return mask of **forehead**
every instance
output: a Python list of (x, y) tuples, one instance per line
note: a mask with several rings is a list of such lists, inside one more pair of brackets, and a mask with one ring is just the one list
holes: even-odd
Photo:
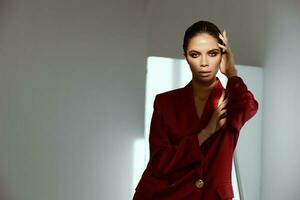
[(219, 48), (219, 46), (217, 44), (217, 39), (210, 35), (206, 33), (200, 33), (202, 34), (197, 34), (197, 35), (190, 39), (187, 50), (192, 50), (203, 51), (207, 50), (208, 51), (214, 48)]

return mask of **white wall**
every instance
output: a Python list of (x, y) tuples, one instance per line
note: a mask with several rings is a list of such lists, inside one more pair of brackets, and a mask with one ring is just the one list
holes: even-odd
[(267, 49), (264, 66), (264, 114), (263, 146), (262, 167), (262, 181), (261, 200), (294, 200), (299, 199), (300, 195), (299, 187), (300, 183), (299, 175), (300, 173), (300, 156), (299, 152), (300, 142), (300, 132), (299, 127), (300, 119), (299, 115), (300, 111), (299, 104), (300, 95), (299, 91), (300, 79), (300, 66), (299, 53), (300, 41), (299, 37), (300, 33), (300, 2), (295, 0), (282, 1), (276, 0), (268, 0), (268, 39), (265, 43)]
[(135, 138), (143, 136), (144, 98), (146, 63), (145, 5), (143, 1), (133, 0), (128, 1), (60, 0), (8, 0), (0, 2), (0, 171), (1, 183), (11, 190), (10, 194), (17, 200), (91, 200), (95, 199), (118, 200), (130, 199), (131, 192), (133, 157), (133, 143)]
[(253, 94), (258, 102), (259, 105), (257, 113), (245, 124), (241, 130), (239, 140), (237, 144), (236, 151), (235, 159), (239, 174), (240, 188), (242, 195), (241, 200), (252, 200), (260, 198), (260, 188), (261, 166), (262, 144), (262, 130), (263, 122), (262, 124), (263, 116), (262, 118), (263, 108), (263, 69), (259, 67), (247, 66), (243, 66), (237, 65), (238, 74), (244, 81), (248, 88)]

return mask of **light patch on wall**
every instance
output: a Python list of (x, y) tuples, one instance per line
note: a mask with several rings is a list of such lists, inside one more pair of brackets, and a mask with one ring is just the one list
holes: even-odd
[(145, 162), (146, 164), (145, 157), (145, 139), (143, 138), (139, 138), (134, 141), (133, 148), (133, 171), (132, 192), (132, 197), (133, 195), (135, 190), (135, 186), (136, 187), (145, 167)]

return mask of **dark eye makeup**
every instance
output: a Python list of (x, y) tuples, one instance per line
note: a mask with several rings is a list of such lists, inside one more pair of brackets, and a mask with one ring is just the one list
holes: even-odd
[[(218, 55), (219, 54), (219, 50), (211, 50), (213, 51), (209, 51), (208, 54), (209, 56), (214, 57)], [(201, 53), (197, 51), (191, 51), (190, 56), (194, 58), (196, 57), (194, 56), (196, 56)]]

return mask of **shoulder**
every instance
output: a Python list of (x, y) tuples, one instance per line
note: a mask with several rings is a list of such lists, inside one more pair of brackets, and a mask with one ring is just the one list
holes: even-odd
[(178, 105), (182, 100), (182, 99), (186, 97), (186, 88), (182, 87), (180, 88), (179, 88), (163, 92), (156, 94), (154, 101), (154, 107), (158, 108), (159, 109), (166, 109), (171, 108), (175, 105)]
[(184, 96), (185, 89), (186, 88), (182, 87), (180, 88), (179, 88), (171, 90), (156, 94), (155, 98), (157, 102), (158, 101), (169, 101), (167, 102), (173, 101), (179, 98), (180, 97)]
[(176, 105), (179, 106), (182, 102), (184, 103), (190, 94), (191, 90), (191, 81), (192, 83), (191, 79), (186, 85), (181, 87), (156, 94), (154, 100), (154, 107), (172, 107)]

